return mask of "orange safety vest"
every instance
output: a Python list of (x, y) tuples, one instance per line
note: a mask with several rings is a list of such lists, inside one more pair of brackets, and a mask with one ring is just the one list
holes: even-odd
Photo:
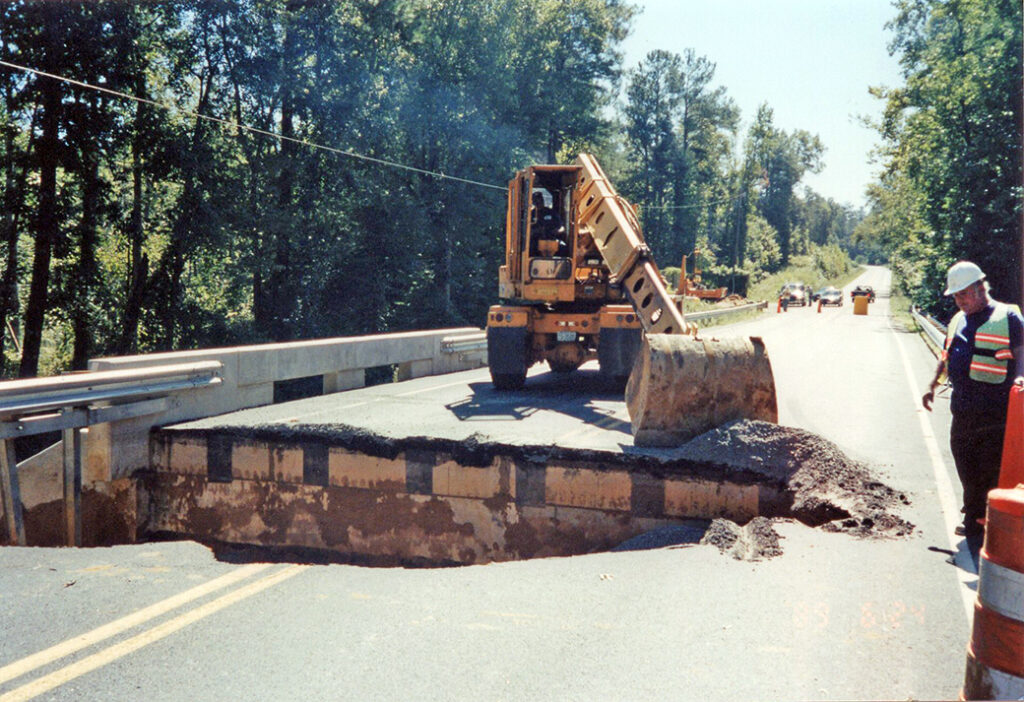
[[(1004, 382), (1008, 372), (1009, 361), (1013, 358), (1010, 346), (1008, 312), (1013, 309), (1020, 313), (1019, 308), (1003, 303), (996, 302), (995, 307), (989, 319), (976, 330), (969, 372), (969, 377), (976, 381), (997, 384)], [(957, 312), (949, 323), (943, 358), (947, 358), (947, 352), (964, 316), (964, 312)]]

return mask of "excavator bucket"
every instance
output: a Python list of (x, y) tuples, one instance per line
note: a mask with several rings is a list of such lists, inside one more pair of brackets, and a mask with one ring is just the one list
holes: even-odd
[(759, 337), (742, 337), (697, 339), (679, 334), (646, 334), (628, 382), (625, 396), (636, 446), (659, 447), (677, 446), (702, 433), (729, 421), (740, 419), (753, 419), (777, 422), (777, 403), (772, 369), (762, 341)]

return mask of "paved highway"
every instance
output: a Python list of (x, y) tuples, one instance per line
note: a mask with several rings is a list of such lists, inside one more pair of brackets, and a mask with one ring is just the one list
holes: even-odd
[[(327, 699), (661, 699), (665, 700), (955, 698), (961, 686), (975, 575), (953, 527), (958, 520), (958, 488), (948, 449), (948, 401), (928, 415), (916, 403), (935, 363), (921, 339), (893, 326), (881, 296), (866, 316), (854, 316), (849, 301), (840, 309), (792, 309), (714, 332), (763, 335), (771, 355), (779, 392), (780, 422), (817, 431), (880, 472), (886, 483), (912, 498), (902, 515), (919, 527), (913, 538), (899, 540), (862, 540), (786, 522), (778, 524), (784, 555), (759, 563), (734, 560), (705, 545), (456, 568), (414, 570), (221, 562), (196, 543), (164, 543), (90, 550), (1, 549), (0, 561), (0, 699), (86, 700)], [(540, 443), (622, 446), (628, 435), (622, 403), (604, 394), (581, 407), (560, 404), (559, 379), (542, 371), (530, 379), (537, 403), (520, 393), (504, 410), (491, 402), (484, 370), (341, 394), (334, 409), (364, 401), (359, 415), (372, 418), (374, 393), (405, 393), (412, 418), (390, 417), (428, 431), (513, 435), (531, 425), (545, 427)], [(887, 290), (888, 272), (872, 267), (861, 281)], [(286, 420), (315, 408), (296, 402)], [(560, 428), (560, 415), (574, 420)]]

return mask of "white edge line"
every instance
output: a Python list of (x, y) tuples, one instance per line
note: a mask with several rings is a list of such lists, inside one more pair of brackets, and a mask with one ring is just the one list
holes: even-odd
[[(927, 416), (927, 411), (918, 406), (920, 389), (915, 379), (910, 361), (898, 332), (893, 327), (889, 316), (888, 323), (897, 345), (914, 403), (936, 482), (938, 496), (951, 549), (955, 554), (958, 550), (958, 544), (954, 532), (960, 512), (956, 505), (953, 487), (949, 477), (949, 471), (943, 459), (935, 436)], [(975, 595), (968, 585), (974, 580), (968, 580), (969, 575), (963, 568), (955, 568), (960, 585), (959, 589), (968, 623), (973, 621)]]

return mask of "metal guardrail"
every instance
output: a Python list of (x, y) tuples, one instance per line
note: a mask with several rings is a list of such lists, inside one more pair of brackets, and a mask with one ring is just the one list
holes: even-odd
[(684, 314), (685, 320), (702, 320), (728, 316), (732, 314), (758, 309), (767, 309), (768, 303), (763, 301), (725, 308)]
[(940, 350), (944, 348), (947, 331), (947, 327), (931, 316), (921, 314), (915, 307), (911, 309), (911, 314), (928, 339)]
[(166, 409), (168, 396), (176, 392), (220, 385), (223, 366), (217, 360), (112, 371), (90, 371), (59, 376), (0, 382), (0, 489), (9, 539), (23, 546), (26, 542), (13, 438), (61, 430), (64, 459), (63, 490), (66, 544), (72, 546), (81, 544), (81, 440), (78, 428), (157, 413)]
[(487, 349), (487, 343), (486, 332), (481, 331), (477, 333), (449, 337), (445, 337), (441, 342), (441, 350), (445, 353), (450, 353), (469, 352), (483, 350)]

